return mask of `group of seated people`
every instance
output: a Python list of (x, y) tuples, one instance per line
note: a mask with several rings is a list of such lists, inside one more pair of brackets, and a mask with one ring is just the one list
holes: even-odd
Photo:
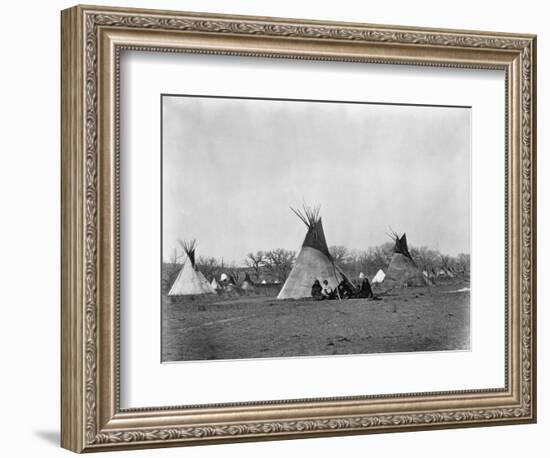
[(357, 288), (353, 285), (344, 277), (335, 289), (331, 288), (325, 278), (322, 283), (317, 279), (315, 280), (311, 290), (311, 295), (314, 300), (332, 300), (339, 299), (362, 298), (375, 298), (370, 284), (365, 275), (360, 277), (361, 282), (359, 288)]

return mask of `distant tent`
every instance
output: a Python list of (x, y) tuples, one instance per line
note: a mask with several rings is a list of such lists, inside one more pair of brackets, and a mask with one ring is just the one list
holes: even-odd
[(220, 278), (221, 278), (221, 287), (224, 291), (229, 293), (233, 292), (238, 291), (237, 283), (236, 283), (235, 279), (231, 273), (227, 274), (228, 273), (223, 273)]
[(194, 240), (187, 242), (180, 242), (183, 247), (187, 257), (181, 269), (167, 296), (198, 295), (215, 293), (215, 290), (206, 279), (202, 273), (198, 270), (195, 264), (195, 259), (196, 241)]
[(265, 285), (266, 283), (267, 285), (267, 281), (265, 279), (261, 281), (261, 284)]
[(251, 279), (248, 273), (246, 273), (245, 278), (242, 284), (241, 283), (241, 288), (245, 291), (253, 291), (254, 289), (254, 284)]
[(450, 278), (447, 273), (445, 269), (443, 268), (439, 268), (441, 269), (438, 269), (436, 274), (436, 278), (441, 279), (446, 279)]
[(455, 276), (449, 269), (442, 267), (437, 272), (436, 278), (441, 279), (453, 279)]
[(452, 271), (452, 270), (448, 265), (448, 258), (445, 256), (441, 256), (442, 263), (442, 267), (441, 268), (438, 272), (438, 277), (441, 278), (447, 279), (451, 279), (455, 277), (455, 275)]
[(215, 291), (219, 291), (221, 289), (221, 285), (219, 283), (216, 279), (215, 276), (212, 280), (212, 282), (210, 283), (212, 287)]
[(322, 224), (322, 220), (319, 214), (319, 207), (312, 208), (304, 205), (303, 211), (291, 209), (308, 228), (301, 250), (291, 271), (276, 299), (295, 299), (311, 297), (311, 288), (316, 279), (322, 283), (325, 279), (333, 290), (346, 275), (335, 265), (333, 258), (329, 252)]
[(429, 281), (424, 276), (417, 266), (409, 252), (405, 233), (400, 237), (394, 232), (392, 236), (395, 242), (393, 254), (382, 285), (387, 287), (425, 286)]
[(223, 286), (226, 286), (231, 285), (236, 286), (236, 282), (232, 274), (231, 273), (227, 274), (228, 273), (222, 273), (220, 277), (220, 281)]
[(442, 257), (443, 261), (443, 269), (445, 272), (448, 278), (454, 278), (455, 276), (451, 267), (449, 267), (447, 258), (446, 257)]
[(372, 283), (374, 284), (381, 283), (384, 281), (385, 275), (384, 271), (381, 269), (380, 268), (372, 279)]

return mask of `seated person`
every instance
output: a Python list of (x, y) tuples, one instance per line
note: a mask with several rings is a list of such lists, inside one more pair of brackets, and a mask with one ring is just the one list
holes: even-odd
[(348, 299), (352, 297), (354, 292), (352, 287), (344, 277), (341, 282), (339, 284), (337, 288), (338, 288), (338, 293), (341, 299)]
[(359, 291), (356, 296), (356, 297), (361, 298), (373, 298), (374, 296), (372, 289), (367, 277), (363, 275)]
[(323, 284), (323, 288), (322, 293), (325, 299), (330, 299), (328, 300), (335, 299), (335, 291), (328, 285), (328, 281), (324, 279)]
[(321, 300), (325, 299), (325, 298), (323, 294), (323, 289), (319, 281), (319, 280), (316, 279), (311, 289), (311, 295), (314, 300)]

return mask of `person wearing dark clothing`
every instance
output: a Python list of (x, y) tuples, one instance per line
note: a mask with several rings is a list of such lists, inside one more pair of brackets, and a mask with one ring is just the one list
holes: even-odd
[(373, 298), (374, 296), (372, 289), (367, 277), (365, 276), (364, 276), (361, 283), (359, 291), (356, 296), (356, 297), (361, 298)]
[(323, 286), (322, 293), (325, 299), (332, 300), (336, 298), (336, 292), (329, 285), (327, 280), (323, 280)]
[(323, 294), (323, 290), (319, 280), (315, 280), (311, 290), (311, 295), (314, 300), (323, 300), (324, 298)]
[(353, 290), (349, 283), (347, 282), (345, 278), (339, 283), (338, 287), (338, 293), (340, 298), (343, 299), (348, 299), (352, 297), (353, 295)]

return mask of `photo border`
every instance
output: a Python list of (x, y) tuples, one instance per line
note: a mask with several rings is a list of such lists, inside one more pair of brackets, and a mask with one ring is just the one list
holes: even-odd
[[(162, 286), (163, 282), (163, 266), (165, 262), (163, 258), (163, 251), (164, 235), (163, 231), (164, 223), (164, 173), (164, 116), (163, 105), (165, 97), (189, 98), (194, 99), (219, 99), (226, 100), (259, 101), (294, 102), (305, 103), (365, 105), (417, 107), (426, 108), (443, 108), (472, 109), (472, 105), (431, 104), (396, 102), (383, 102), (348, 100), (318, 99), (306, 99), (275, 97), (220, 95), (175, 93), (160, 93), (160, 100), (160, 273), (160, 294), (159, 298), (160, 316), (159, 326), (161, 327), (160, 338), (161, 364), (197, 361), (206, 361), (206, 359), (178, 360), (163, 361), (162, 357), (164, 328), (163, 313), (164, 315)], [(278, 356), (255, 356), (244, 358), (214, 358), (210, 361), (249, 360), (278, 358)], [(382, 351), (376, 352), (343, 353), (336, 356), (403, 353), (403, 351), (397, 352)], [(297, 354), (286, 356), (290, 357), (325, 357), (329, 354)], [(469, 345), (467, 349), (433, 350), (426, 350), (431, 352), (471, 350), (471, 328), (469, 334)], [(471, 297), (468, 304), (468, 314), (471, 318)], [(470, 173), (469, 180), (471, 180), (471, 150), (469, 151)], [(505, 383), (507, 385), (507, 375), (505, 370)], [(120, 157), (120, 150), (115, 153)], [(117, 125), (117, 133), (121, 127)], [(117, 201), (121, 202), (119, 195)], [(351, 397), (343, 397), (344, 400)], [(120, 202), (117, 207), (120, 209)], [(364, 395), (358, 398), (365, 398)], [(119, 68), (120, 72), (120, 63), (118, 63)], [(410, 350), (405, 352), (414, 352)]]

